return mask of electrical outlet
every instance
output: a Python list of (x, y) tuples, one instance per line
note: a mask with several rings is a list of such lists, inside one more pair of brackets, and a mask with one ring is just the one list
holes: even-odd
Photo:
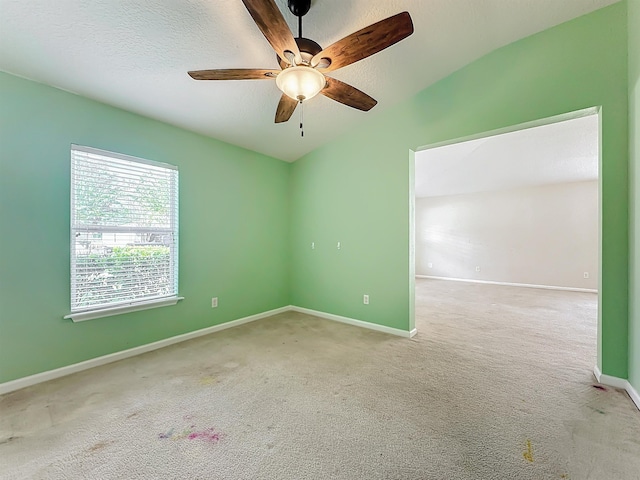
[(475, 269), (476, 272), (480, 272), (481, 270), (480, 266), (476, 266)]
[(211, 302), (211, 307), (213, 308), (217, 308), (218, 306), (218, 297), (212, 297)]
[(315, 249), (315, 242), (312, 242), (311, 245), (311, 249)]
[(366, 305), (370, 304), (369, 303), (369, 295), (365, 294), (364, 296), (363, 294), (363, 303)]
[(341, 242), (337, 242), (337, 249), (341, 249)]
[(590, 278), (589, 277), (589, 272), (584, 272), (583, 277), (586, 279)]
[(428, 264), (428, 268), (433, 268), (433, 265), (430, 261)]

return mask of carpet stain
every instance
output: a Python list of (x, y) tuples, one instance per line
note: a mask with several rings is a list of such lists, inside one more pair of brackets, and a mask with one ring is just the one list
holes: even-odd
[(210, 442), (218, 442), (221, 438), (221, 434), (216, 432), (212, 427), (202, 431), (193, 432), (189, 434), (187, 438), (190, 440), (198, 439), (203, 440)]
[(215, 377), (210, 376), (206, 376), (199, 379), (199, 384), (205, 386), (214, 384), (216, 381)]
[(588, 407), (595, 412), (605, 415), (603, 414), (606, 414), (606, 412), (600, 409), (593, 407)]
[(11, 436), (5, 439), (0, 440), (0, 444), (4, 444), (9, 443), (21, 437), (15, 436)]
[(531, 442), (530, 440), (527, 440), (526, 445), (526, 449), (524, 453), (523, 451), (523, 456), (527, 461), (531, 462), (535, 461), (533, 459), (533, 451), (532, 447)]
[(204, 429), (199, 429), (194, 425), (188, 427), (177, 433), (174, 427), (168, 431), (158, 435), (158, 439), (170, 439), (174, 441), (187, 439), (188, 440), (199, 440), (213, 443), (217, 443), (222, 439), (223, 435), (222, 433), (218, 432), (212, 427)]
[(100, 450), (114, 443), (113, 441), (102, 441), (95, 444), (86, 451), (91, 452), (95, 452)]
[(605, 387), (601, 385), (595, 385), (595, 384), (591, 386), (594, 388), (603, 391), (607, 391), (609, 390)]

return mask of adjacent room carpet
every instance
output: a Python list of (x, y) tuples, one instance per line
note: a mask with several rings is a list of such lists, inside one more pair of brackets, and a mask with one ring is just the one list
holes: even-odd
[(597, 296), (592, 294), (424, 280), (417, 280), (417, 336), (408, 340), (297, 313), (283, 314), (15, 392), (0, 397), (0, 479), (558, 479), (640, 479), (640, 414), (625, 392), (595, 384)]

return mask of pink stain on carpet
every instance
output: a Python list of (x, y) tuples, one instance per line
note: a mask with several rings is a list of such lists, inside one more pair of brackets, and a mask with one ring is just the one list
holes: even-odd
[(200, 439), (211, 442), (218, 442), (221, 438), (220, 434), (216, 432), (212, 427), (203, 431), (197, 432), (193, 432), (189, 434), (188, 439), (192, 440), (195, 439)]

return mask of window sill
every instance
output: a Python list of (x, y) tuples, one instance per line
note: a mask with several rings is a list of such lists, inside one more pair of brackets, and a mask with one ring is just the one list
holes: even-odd
[(143, 310), (161, 307), (174, 305), (179, 301), (185, 299), (182, 297), (175, 296), (142, 302), (133, 303), (95, 310), (72, 313), (63, 317), (66, 319), (71, 319), (74, 323), (89, 320), (116, 315), (128, 313)]

